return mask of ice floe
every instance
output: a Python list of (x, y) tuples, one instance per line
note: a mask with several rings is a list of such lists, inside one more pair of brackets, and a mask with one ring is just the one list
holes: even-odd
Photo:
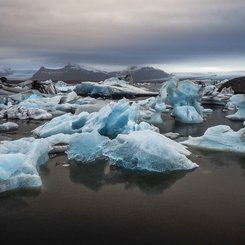
[(126, 97), (149, 95), (157, 95), (157, 93), (148, 90), (143, 88), (139, 88), (132, 85), (127, 82), (116, 77), (112, 77), (112, 78), (107, 79), (104, 81), (99, 83), (93, 82), (89, 82), (89, 81), (78, 84), (74, 90), (78, 95), (90, 96), (95, 97)]
[(245, 153), (245, 128), (243, 128), (238, 131), (233, 131), (229, 126), (225, 125), (219, 125), (217, 126), (211, 127), (207, 129), (203, 136), (199, 137), (193, 137), (189, 136), (189, 139), (185, 141), (181, 142), (183, 144), (193, 146), (197, 148), (213, 150), (220, 151), (225, 151), (234, 152)]
[(29, 138), (23, 138), (18, 140), (2, 142), (0, 145), (0, 192), (14, 189), (29, 188), (40, 187), (42, 183), (38, 172), (39, 166), (47, 162), (48, 158), (48, 153), (50, 145), (46, 140), (42, 139), (36, 139), (31, 137)]
[(114, 139), (107, 144), (102, 153), (110, 159), (110, 164), (119, 166), (123, 167), (127, 169), (136, 170), (144, 170), (148, 171), (161, 172), (179, 170), (185, 170), (192, 169), (198, 167), (198, 165), (189, 160), (186, 156), (190, 155), (190, 152), (184, 147), (180, 144), (158, 133), (148, 130), (142, 131), (137, 131), (129, 133), (124, 135), (120, 134)]
[(96, 130), (102, 135), (109, 136), (113, 137), (120, 133), (128, 133), (132, 131), (146, 129), (144, 128), (150, 129), (154, 131), (158, 131), (157, 128), (145, 122), (145, 123), (139, 121), (139, 106), (135, 103), (131, 104), (129, 100), (123, 99), (116, 103), (112, 102), (103, 107), (97, 112), (90, 113), (86, 112), (82, 112), (77, 115), (73, 115), (69, 113), (55, 118), (41, 126), (37, 128), (32, 132), (39, 137), (47, 137), (56, 134), (61, 133), (70, 134), (82, 132), (91, 132)]
[[(167, 81), (167, 99), (173, 108), (172, 114), (175, 119), (175, 120), (179, 121), (183, 123), (199, 123), (203, 122), (203, 107), (202, 107), (200, 102), (201, 102), (200, 86), (188, 80), (184, 81), (178, 81), (177, 79), (173, 78)], [(165, 84), (164, 87), (166, 86)]]
[[(237, 109), (238, 109), (236, 113), (231, 115), (227, 115), (226, 117), (232, 120), (239, 120), (244, 121), (245, 119), (245, 94), (236, 94), (231, 97), (231, 102), (233, 106), (237, 107)], [(230, 107), (232, 106), (230, 105), (229, 105)]]
[(108, 137), (100, 135), (97, 131), (94, 131), (90, 133), (83, 133), (76, 136), (72, 138), (72, 139), (67, 150), (67, 155), (69, 160), (74, 159), (74, 160), (82, 162), (87, 163), (94, 161), (99, 158), (102, 157), (102, 151), (106, 143), (107, 143), (111, 140)]
[(17, 130), (19, 126), (18, 125), (18, 124), (11, 122), (5, 122), (7, 123), (0, 124), (0, 132), (4, 132), (13, 131)]

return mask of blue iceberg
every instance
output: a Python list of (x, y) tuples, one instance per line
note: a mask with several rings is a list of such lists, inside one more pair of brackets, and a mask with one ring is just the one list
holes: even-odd
[(148, 130), (142, 131), (136, 131), (126, 135), (121, 134), (107, 144), (102, 153), (110, 159), (110, 165), (114, 165), (133, 170), (143, 170), (157, 172), (162, 172), (180, 170), (187, 170), (192, 169), (198, 167), (198, 165), (189, 160), (186, 156), (190, 155), (190, 152), (184, 147), (180, 144), (158, 133)]
[[(167, 98), (167, 99), (173, 108), (172, 114), (175, 119), (180, 122), (185, 123), (199, 123), (203, 122), (203, 108), (201, 105), (201, 95), (200, 91), (201, 87), (199, 85), (192, 82), (188, 80), (184, 81), (179, 81), (174, 78), (167, 81)], [(163, 85), (165, 89), (166, 85)]]
[(0, 192), (16, 189), (27, 188), (33, 188), (40, 187), (42, 183), (40, 177), (38, 173), (39, 166), (47, 162), (48, 160), (48, 153), (50, 145), (46, 140), (42, 139), (35, 139), (31, 137), (12, 141), (3, 142), (0, 146)]

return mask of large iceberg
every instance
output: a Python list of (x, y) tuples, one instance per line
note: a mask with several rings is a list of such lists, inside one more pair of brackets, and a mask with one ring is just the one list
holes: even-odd
[[(173, 78), (167, 81), (167, 99), (173, 108), (172, 114), (175, 119), (183, 123), (199, 123), (203, 122), (203, 108), (201, 105), (200, 100), (201, 102), (200, 86), (188, 80), (182, 81), (178, 81), (177, 79)], [(166, 86), (164, 83), (164, 87)]]
[(99, 83), (93, 82), (84, 82), (76, 86), (77, 87), (73, 90), (79, 95), (85, 95), (85, 96), (89, 95), (95, 97), (126, 97), (149, 95), (157, 95), (157, 93), (148, 90), (143, 88), (138, 88), (134, 86), (129, 84), (128, 82), (115, 77), (111, 77), (113, 78), (106, 79), (105, 81)]
[(158, 133), (148, 130), (142, 131), (136, 131), (125, 135), (121, 134), (107, 144), (102, 153), (110, 159), (110, 164), (119, 166), (123, 167), (127, 169), (136, 170), (142, 170), (158, 172), (162, 172), (178, 170), (185, 170), (192, 169), (198, 167), (198, 165), (189, 160), (186, 156), (190, 155), (190, 152), (184, 147), (180, 144)]
[(193, 137), (189, 136), (189, 139), (180, 143), (192, 146), (199, 148), (220, 151), (227, 151), (234, 152), (245, 153), (245, 128), (243, 128), (238, 131), (237, 132), (232, 130), (229, 126), (225, 125), (219, 125), (207, 129), (203, 136), (199, 137)]
[(14, 189), (25, 188), (29, 188), (40, 187), (42, 183), (38, 171), (39, 166), (47, 162), (48, 158), (48, 152), (50, 145), (46, 140), (42, 139), (36, 139), (31, 137), (29, 138), (25, 138), (13, 141), (7, 141), (0, 144), (0, 192)]

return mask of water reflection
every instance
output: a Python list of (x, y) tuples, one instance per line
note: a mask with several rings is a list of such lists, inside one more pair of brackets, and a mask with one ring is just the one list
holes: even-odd
[(162, 193), (166, 189), (170, 188), (175, 182), (185, 176), (187, 172), (175, 172), (162, 174), (156, 173), (136, 172), (130, 171), (123, 169), (119, 169), (109, 168), (106, 161), (98, 161), (95, 163), (89, 165), (85, 165), (75, 161), (70, 161), (70, 179), (75, 183), (81, 184), (94, 191), (98, 191), (101, 187), (105, 185), (109, 185), (124, 184), (124, 188), (127, 189), (139, 188), (142, 192), (148, 195), (154, 195)]
[(17, 213), (21, 210), (29, 206), (28, 202), (25, 199), (25, 197), (33, 197), (38, 196), (41, 192), (41, 191), (38, 187), (37, 189), (29, 190), (17, 190), (5, 192), (0, 194), (0, 217), (6, 216), (7, 215), (11, 213)]

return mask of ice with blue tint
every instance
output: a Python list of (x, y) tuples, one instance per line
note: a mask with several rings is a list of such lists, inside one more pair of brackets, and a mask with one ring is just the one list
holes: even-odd
[(236, 113), (231, 115), (227, 115), (226, 117), (232, 120), (239, 120), (244, 121), (245, 119), (245, 94), (235, 94), (237, 95), (233, 95), (230, 100), (233, 105), (237, 107), (237, 109), (238, 109)]
[(129, 84), (125, 81), (114, 77), (107, 79), (104, 81), (99, 83), (93, 82), (84, 82), (76, 86), (77, 87), (73, 90), (79, 95), (83, 95), (100, 96), (104, 96), (109, 97), (107, 96), (124, 95), (131, 95), (129, 96), (138, 95), (142, 95), (157, 94), (146, 89), (142, 88), (138, 88)]
[(138, 104), (134, 103), (130, 105), (128, 100), (124, 99), (126, 100), (122, 100), (118, 103), (112, 107), (112, 109), (110, 113), (106, 119), (104, 125), (99, 130), (100, 134), (104, 135), (115, 136), (120, 133), (124, 133), (125, 129), (127, 132), (128, 122), (132, 122), (136, 123), (138, 121), (139, 117), (139, 109)]
[(66, 152), (69, 160), (73, 159), (77, 161), (82, 161), (80, 162), (87, 163), (92, 162), (101, 157), (102, 157), (102, 151), (104, 147), (104, 145), (110, 141), (108, 137), (100, 135), (97, 131), (94, 131), (90, 133), (82, 133), (72, 138), (72, 139)]
[(35, 135), (41, 137), (46, 137), (57, 134), (62, 133), (67, 134), (71, 134), (83, 131), (80, 129), (84, 126), (88, 118), (89, 114), (90, 113), (84, 112), (82, 112), (78, 115), (73, 115), (70, 113), (65, 114), (54, 118), (50, 121), (38, 127), (34, 130), (31, 132)]
[(137, 104), (140, 105), (140, 117), (141, 119), (149, 121), (151, 123), (157, 123), (159, 124), (163, 122), (161, 115), (163, 112), (167, 112), (168, 110), (165, 103), (163, 98), (160, 96), (156, 96), (158, 97), (151, 97), (142, 101), (138, 101)]
[[(110, 136), (115, 136), (120, 133), (127, 133), (133, 130), (141, 129), (142, 127), (146, 127), (147, 122), (143, 125), (140, 125), (139, 116), (139, 106), (135, 103), (131, 104), (129, 100), (123, 99), (116, 103), (112, 102), (109, 104), (101, 108), (98, 112), (94, 112), (90, 114), (86, 112), (82, 112), (77, 115), (66, 114), (53, 119), (49, 122), (37, 128), (33, 132), (34, 134), (41, 137), (47, 137), (59, 133), (70, 134), (82, 132), (91, 132), (97, 130), (101, 135)], [(156, 131), (155, 127), (148, 124), (146, 128)]]
[(11, 122), (5, 122), (7, 123), (0, 124), (0, 132), (3, 132), (14, 131), (18, 129), (18, 124)]
[(188, 80), (184, 81), (178, 81), (177, 79), (173, 78), (167, 81), (167, 99), (173, 108), (172, 114), (175, 119), (183, 123), (199, 123), (203, 122), (203, 108), (200, 103), (201, 101), (200, 86)]
[(0, 192), (14, 189), (29, 188), (40, 187), (42, 183), (39, 174), (38, 175), (39, 166), (47, 162), (48, 158), (48, 153), (50, 146), (46, 140), (42, 139), (36, 139), (31, 137), (29, 138), (25, 138), (13, 141), (5, 141), (0, 144)]
[(207, 129), (203, 136), (199, 137), (193, 137), (189, 136), (189, 139), (180, 143), (198, 148), (219, 151), (225, 151), (234, 152), (245, 153), (245, 128), (243, 128), (238, 131), (233, 131), (229, 126), (225, 125), (220, 125), (212, 127), (211, 127)]
[(186, 156), (190, 155), (190, 152), (184, 147), (180, 144), (158, 133), (148, 130), (138, 131), (132, 132), (128, 134), (120, 134), (114, 139), (107, 144), (103, 151), (104, 156), (108, 157), (110, 161), (110, 165), (114, 165), (133, 170), (143, 170), (157, 172), (162, 172), (180, 170), (187, 170), (192, 169), (198, 167), (198, 165), (189, 160)]

